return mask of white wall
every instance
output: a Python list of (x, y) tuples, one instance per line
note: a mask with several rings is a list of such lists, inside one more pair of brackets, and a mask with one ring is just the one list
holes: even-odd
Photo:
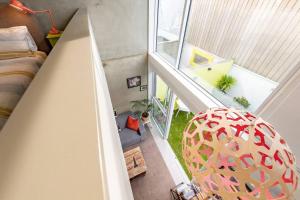
[(257, 110), (257, 109), (267, 98), (276, 88), (279, 84), (275, 82), (270, 80), (250, 71), (236, 65), (233, 65), (233, 67), (229, 73), (229, 74), (235, 78), (236, 78), (237, 83), (228, 93), (230, 96), (235, 97), (239, 97), (243, 96), (248, 99), (249, 103), (251, 104), (249, 108), (248, 109), (253, 112)]
[(265, 109), (262, 110), (261, 115), (264, 119), (272, 124), (275, 128), (287, 141), (292, 150), (296, 156), (298, 163), (299, 168), (300, 166), (300, 129), (299, 127), (300, 117), (300, 71), (300, 69), (289, 81), (285, 87), (281, 89), (275, 97), (271, 100), (269, 104), (266, 105)]
[[(263, 119), (272, 124), (281, 136), (286, 139), (287, 142), (295, 155), (298, 162), (300, 158), (300, 139), (298, 123), (300, 122), (300, 106), (298, 105), (300, 102), (300, 69), (293, 78), (289, 82), (288, 86), (284, 87), (280, 93), (274, 97), (270, 103), (263, 110), (258, 116), (262, 116)], [(177, 70), (160, 61), (160, 59), (156, 55), (150, 54), (149, 59), (149, 67), (150, 73), (157, 73), (167, 84), (186, 105), (190, 108), (192, 112), (196, 112), (203, 111), (211, 107), (219, 107), (221, 106), (205, 95), (205, 91), (199, 91), (197, 87), (190, 83), (177, 73)], [(294, 200), (300, 199), (300, 189), (298, 189)], [(300, 167), (299, 161), (297, 165)]]

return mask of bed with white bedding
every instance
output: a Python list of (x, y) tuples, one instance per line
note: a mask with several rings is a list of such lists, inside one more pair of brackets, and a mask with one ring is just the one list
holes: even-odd
[(0, 28), (0, 131), (11, 114), (24, 93), (28, 87), (46, 58), (46, 54), (37, 50), (37, 47), (28, 30), (26, 26), (17, 26), (19, 27), (4, 28)]

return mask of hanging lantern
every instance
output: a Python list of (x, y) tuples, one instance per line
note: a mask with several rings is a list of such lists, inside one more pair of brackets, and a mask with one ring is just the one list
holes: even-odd
[(195, 182), (199, 185), (200, 189), (208, 196), (216, 196), (222, 199), (229, 200), (246, 200), (259, 199), (264, 200), (291, 199), (293, 192), (297, 189), (298, 177), (296, 167), (295, 158), (285, 140), (275, 131), (273, 127), (262, 119), (255, 116), (247, 112), (243, 112), (233, 109), (214, 108), (216, 109), (210, 109), (205, 113), (200, 113), (194, 116), (187, 126), (183, 134), (183, 155), (186, 165), (191, 173)]

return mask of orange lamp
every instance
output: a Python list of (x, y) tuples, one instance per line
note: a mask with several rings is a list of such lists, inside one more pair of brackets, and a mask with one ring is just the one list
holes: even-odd
[(43, 13), (47, 13), (49, 17), (51, 25), (51, 30), (50, 28), (49, 34), (53, 35), (58, 34), (60, 34), (60, 32), (56, 27), (56, 26), (51, 10), (33, 10), (27, 7), (21, 2), (17, 0), (10, 0), (10, 1), (9, 5), (16, 9), (25, 13), (26, 14), (34, 14)]

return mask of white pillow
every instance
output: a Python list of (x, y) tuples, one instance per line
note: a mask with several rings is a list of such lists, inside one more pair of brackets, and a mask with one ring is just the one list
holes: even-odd
[(33, 39), (26, 26), (15, 26), (17, 27), (4, 28), (0, 28), (0, 52), (19, 51), (37, 51), (37, 47)]

